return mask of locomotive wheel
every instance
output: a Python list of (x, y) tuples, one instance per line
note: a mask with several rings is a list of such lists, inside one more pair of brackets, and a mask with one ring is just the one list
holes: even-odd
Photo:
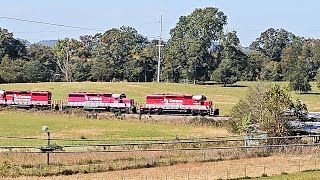
[(145, 113), (144, 109), (139, 109), (139, 114), (145, 114)]
[(163, 110), (162, 109), (158, 109), (158, 115), (159, 115), (163, 114)]
[(154, 110), (153, 109), (149, 109), (149, 114), (151, 114), (149, 115), (154, 114)]
[(137, 108), (135, 107), (133, 107), (131, 111), (133, 112), (131, 113), (135, 113), (133, 114), (137, 113)]
[(197, 116), (199, 114), (197, 112), (193, 110), (192, 112), (192, 116)]

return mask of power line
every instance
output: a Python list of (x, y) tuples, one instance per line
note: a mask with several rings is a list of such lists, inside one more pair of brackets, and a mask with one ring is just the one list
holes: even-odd
[(47, 22), (41, 21), (30, 20), (18, 18), (9, 17), (1, 16), (0, 15), (0, 19), (12, 20), (24, 22), (40, 24), (53, 26), (69, 28), (78, 29), (94, 31), (104, 32), (105, 31), (101, 29), (91, 28), (76, 26), (61, 24)]
[(27, 31), (23, 32), (25, 31), (18, 32), (14, 32), (14, 34), (26, 34), (41, 33), (50, 33), (65, 32), (70, 32), (79, 31), (77, 30), (50, 30), (46, 31)]

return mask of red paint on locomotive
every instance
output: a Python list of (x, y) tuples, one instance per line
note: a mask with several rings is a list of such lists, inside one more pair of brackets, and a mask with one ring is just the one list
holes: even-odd
[(70, 108), (83, 108), (89, 110), (103, 110), (114, 111), (114, 112), (118, 111), (131, 112), (135, 111), (134, 99), (127, 99), (125, 94), (124, 93), (118, 94), (109, 93), (91, 92), (73, 92), (68, 94), (68, 103), (67, 107)]
[(0, 105), (2, 100), (3, 105), (22, 107), (28, 108), (35, 107), (50, 108), (51, 106), (51, 96), (52, 96), (51, 92), (47, 91), (23, 91), (15, 90), (11, 91), (1, 91), (0, 94)]
[(160, 114), (166, 112), (166, 111), (172, 113), (183, 113), (197, 115), (197, 114), (206, 115), (218, 115), (219, 111), (217, 108), (213, 108), (212, 105), (212, 101), (207, 101), (206, 97), (203, 95), (192, 95), (170, 94), (152, 94), (146, 96), (146, 101), (145, 105), (141, 106), (140, 110), (141, 108), (142, 113), (156, 113)]

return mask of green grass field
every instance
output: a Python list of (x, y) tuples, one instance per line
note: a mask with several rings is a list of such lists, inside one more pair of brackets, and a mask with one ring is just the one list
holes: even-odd
[[(52, 114), (48, 115), (44, 114), (37, 114), (21, 112), (0, 111), (0, 136), (36, 137), (37, 138), (46, 138), (47, 136), (41, 129), (42, 126), (46, 125), (50, 128), (52, 138), (73, 139), (87, 138), (88, 139), (108, 139), (112, 140), (151, 139), (175, 139), (176, 137), (185, 138), (198, 138), (222, 136), (226, 136), (228, 135), (226, 130), (221, 128), (207, 127), (200, 127), (180, 125), (171, 125), (134, 122), (123, 120), (95, 120), (64, 115), (56, 115)], [(33, 140), (4, 140), (0, 140), (0, 145), (26, 145), (32, 145), (40, 143)]]
[[(239, 98), (243, 97), (247, 91), (249, 87), (259, 84), (259, 82), (239, 82), (231, 87), (223, 87), (220, 85), (204, 85), (164, 83), (127, 83), (121, 82), (117, 83), (101, 82), (73, 82), (69, 83), (61, 82), (55, 83), (40, 83), (18, 84), (0, 84), (0, 89), (11, 90), (48, 90), (53, 92), (53, 100), (66, 100), (68, 92), (79, 91), (108, 92), (112, 92), (116, 93), (125, 92), (129, 98), (133, 98), (138, 102), (144, 103), (145, 94), (156, 93), (169, 93), (192, 94), (205, 94), (209, 100), (212, 100), (214, 104), (218, 106), (222, 115), (228, 114), (233, 106), (238, 102)], [(315, 83), (312, 83), (313, 92), (306, 94), (297, 94), (293, 92), (293, 100), (299, 99), (308, 105), (309, 111), (320, 111), (320, 100), (319, 102), (320, 91), (316, 88)], [(288, 84), (284, 82), (277, 83), (282, 84)]]
[(311, 171), (309, 172), (305, 172), (290, 174), (286, 175), (270, 176), (272, 177), (257, 178), (255, 179), (264, 180), (320, 180), (320, 171)]

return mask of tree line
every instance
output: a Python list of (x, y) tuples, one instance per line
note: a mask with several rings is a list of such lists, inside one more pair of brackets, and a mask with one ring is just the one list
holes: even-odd
[[(304, 92), (312, 90), (309, 82), (320, 78), (318, 71), (320, 67), (320, 39), (305, 39), (283, 29), (270, 28), (265, 31), (247, 48), (242, 47), (235, 31), (226, 32), (227, 16), (216, 7), (196, 8), (190, 15), (180, 17), (175, 27), (170, 30), (170, 38), (161, 44), (164, 44), (161, 66), (161, 81), (170, 82), (180, 82), (195, 83), (201, 81), (212, 81), (225, 85), (232, 84), (240, 80), (253, 81), (259, 80), (272, 81), (290, 81), (290, 87), (297, 91)], [(98, 33), (94, 35), (82, 35), (78, 39), (67, 38), (58, 40), (53, 47), (36, 44), (26, 47), (25, 43), (17, 39), (6, 29), (0, 28), (0, 83), (27, 82), (72, 81), (115, 81), (146, 82), (155, 81), (157, 72), (158, 48), (159, 40), (150, 39), (137, 32), (135, 28), (123, 26), (123, 27), (110, 29), (103, 33)]]

